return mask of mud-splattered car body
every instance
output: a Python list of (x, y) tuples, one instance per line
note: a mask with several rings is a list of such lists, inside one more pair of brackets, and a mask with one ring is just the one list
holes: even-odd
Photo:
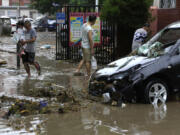
[[(162, 84), (159, 82), (163, 82), (165, 89), (167, 85), (166, 94), (172, 92), (177, 92), (180, 88), (180, 39), (180, 34), (174, 38), (174, 37), (168, 41), (162, 40), (164, 35), (167, 35), (168, 31), (172, 33), (171, 30), (180, 32), (180, 22), (176, 22), (168, 26), (159, 33), (153, 37), (150, 41), (146, 43), (150, 45), (158, 41), (163, 42), (163, 49), (162, 47), (163, 53), (158, 55), (160, 56), (152, 57), (145, 55), (140, 55), (136, 53), (127, 57), (123, 58), (111, 63), (105, 67), (98, 70), (93, 74), (90, 80), (89, 85), (89, 93), (96, 96), (104, 96), (112, 100), (117, 100), (122, 99), (128, 101), (137, 101), (137, 99), (143, 99), (148, 102), (152, 103), (149, 99), (152, 93), (153, 93), (155, 97), (161, 97), (162, 92), (154, 92), (157, 90), (153, 90), (153, 92), (146, 93), (144, 90), (149, 80), (154, 81), (153, 79), (155, 79), (157, 83), (155, 84)], [(167, 95), (163, 96), (159, 99), (165, 102), (167, 99)], [(145, 100), (144, 98), (145, 94), (147, 96)], [(159, 102), (154, 100), (153, 100), (153, 102)]]

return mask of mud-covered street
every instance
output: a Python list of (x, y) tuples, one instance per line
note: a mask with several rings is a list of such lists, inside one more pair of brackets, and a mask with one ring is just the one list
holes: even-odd
[[(34, 113), (26, 115), (20, 115), (16, 113), (7, 119), (3, 117), (3, 116), (10, 106), (10, 104), (4, 105), (1, 100), (0, 108), (0, 135), (34, 135), (38, 134), (43, 135), (178, 135), (180, 132), (179, 126), (180, 120), (179, 116), (180, 112), (179, 106), (180, 106), (179, 98), (178, 94), (171, 97), (171, 99), (167, 104), (163, 104), (158, 106), (154, 106), (146, 104), (127, 104), (122, 107), (114, 107), (109, 105), (105, 105), (95, 99), (92, 99), (88, 94), (88, 82), (85, 76), (72, 76), (78, 64), (66, 61), (55, 61), (55, 34), (53, 33), (44, 32), (42, 33), (38, 33), (37, 46), (37, 55), (36, 59), (39, 61), (42, 68), (42, 75), (38, 76), (35, 69), (31, 67), (32, 76), (29, 80), (21, 62), (21, 69), (17, 71), (16, 62), (16, 46), (13, 42), (12, 37), (0, 37), (0, 59), (7, 61), (7, 64), (0, 66), (0, 96), (12, 97), (16, 99), (34, 100), (38, 102), (46, 100), (56, 100), (56, 102), (53, 101), (50, 103), (58, 105), (58, 109), (67, 104), (73, 104), (67, 112), (62, 109), (58, 112), (44, 113), (40, 114)], [(41, 89), (48, 90), (49, 86), (50, 88), (67, 90), (72, 94), (67, 102), (57, 102), (56, 97), (43, 97), (43, 95), (37, 94), (36, 91)], [(46, 44), (51, 45), (51, 49), (42, 49), (41, 47)]]

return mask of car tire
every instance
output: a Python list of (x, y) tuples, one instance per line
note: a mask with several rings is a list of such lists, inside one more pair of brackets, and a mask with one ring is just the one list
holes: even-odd
[(168, 85), (163, 81), (160, 79), (155, 78), (148, 80), (146, 84), (145, 82), (144, 96), (144, 99), (145, 103), (154, 104), (163, 103), (163, 105), (166, 101), (167, 103), (168, 95)]

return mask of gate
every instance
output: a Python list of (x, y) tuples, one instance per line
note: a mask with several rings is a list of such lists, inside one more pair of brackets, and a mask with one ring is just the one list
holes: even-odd
[[(74, 12), (85, 13), (91, 12), (95, 12), (98, 7), (99, 12), (100, 10), (101, 12), (101, 6), (91, 6), (87, 5), (89, 6), (64, 6), (60, 9), (64, 9), (64, 11), (66, 15), (66, 19), (65, 24), (61, 24), (57, 25), (56, 40), (56, 60), (71, 60), (75, 62), (76, 62), (83, 58), (82, 57), (80, 53), (80, 46), (69, 46), (69, 44), (70, 36), (69, 38), (70, 33), (69, 28), (70, 30), (69, 21), (70, 13)], [(111, 24), (107, 21), (102, 21), (101, 30), (101, 42), (102, 40), (101, 45), (96, 46), (95, 49), (95, 56), (99, 64), (106, 64), (115, 60), (116, 58), (116, 53), (115, 36), (116, 38), (115, 31), (115, 25), (113, 24)]]

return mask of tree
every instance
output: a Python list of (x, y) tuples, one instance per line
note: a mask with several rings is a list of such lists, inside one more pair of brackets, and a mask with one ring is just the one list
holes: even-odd
[(130, 52), (133, 36), (135, 29), (136, 29), (143, 26), (143, 24), (147, 23), (149, 18), (150, 18), (149, 8), (152, 2), (152, 0), (105, 0), (103, 8), (101, 12), (101, 16), (103, 20), (104, 19), (108, 20), (112, 23), (114, 23), (115, 22), (117, 26), (117, 32), (118, 38), (117, 36), (118, 42), (118, 56), (122, 57), (122, 56), (126, 55)]
[[(45, 13), (53, 14), (55, 13), (57, 9), (52, 5), (53, 3), (60, 4), (58, 5), (62, 6), (66, 4), (73, 5), (93, 5), (95, 4), (95, 0), (31, 0), (32, 2), (31, 7), (38, 10), (39, 12), (44, 14)], [(99, 0), (100, 4), (103, 4), (101, 3), (105, 0)]]
[(67, 4), (71, 1), (69, 0), (31, 0), (31, 3), (32, 1), (31, 7), (38, 10), (39, 12), (44, 14), (45, 13), (54, 14), (56, 11), (57, 10), (55, 6), (53, 6), (53, 3), (57, 5), (61, 5), (59, 6), (66, 4)]

